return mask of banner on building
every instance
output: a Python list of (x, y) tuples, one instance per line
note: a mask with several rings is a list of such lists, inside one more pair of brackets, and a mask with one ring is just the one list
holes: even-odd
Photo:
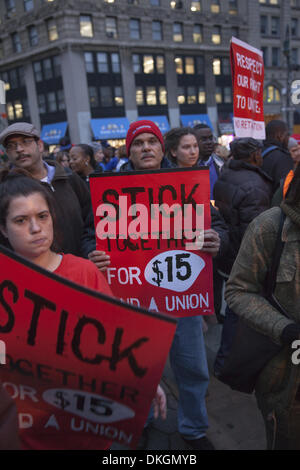
[(234, 126), (236, 137), (252, 137), (258, 139), (265, 139), (265, 129), (263, 105), (264, 66), (263, 59), (263, 52), (232, 36), (230, 51), (232, 75), (234, 104)]
[(123, 300), (134, 305), (142, 306), (152, 311), (158, 311), (177, 316), (189, 316), (213, 313), (212, 265), (211, 256), (201, 251), (203, 239), (203, 229), (210, 229), (210, 199), (209, 170), (205, 168), (193, 168), (103, 174), (95, 175), (90, 178), (91, 193), (96, 231), (97, 249), (110, 255), (111, 263), (106, 272), (108, 282), (114, 294)]
[(117, 300), (87, 289), (39, 268), (1, 248), (0, 253), (0, 343), (5, 346), (5, 361), (1, 361), (0, 378), (5, 389), (16, 401), (19, 417), (19, 426), (23, 441), (38, 449), (45, 442), (47, 448), (60, 449), (103, 449), (107, 440), (114, 440), (121, 444), (134, 448), (143, 429), (158, 384), (160, 380), (176, 327), (176, 320), (167, 316), (132, 307)]

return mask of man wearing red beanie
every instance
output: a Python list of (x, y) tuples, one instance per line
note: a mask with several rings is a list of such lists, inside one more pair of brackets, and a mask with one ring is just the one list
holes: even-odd
[(162, 168), (170, 168), (172, 165), (166, 157), (164, 157), (164, 141), (160, 130), (156, 124), (149, 120), (140, 120), (131, 124), (127, 133), (126, 140), (126, 144), (127, 154), (130, 161), (121, 167), (121, 171), (146, 170), (148, 169), (155, 170)]

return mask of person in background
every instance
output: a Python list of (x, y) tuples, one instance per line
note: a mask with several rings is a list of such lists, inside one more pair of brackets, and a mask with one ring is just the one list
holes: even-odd
[(102, 168), (102, 171), (105, 171), (104, 155), (103, 150), (101, 143), (97, 142), (92, 142), (88, 144), (91, 148), (92, 147), (94, 154), (94, 158), (96, 162), (96, 169)]
[(98, 168), (94, 157), (94, 153), (93, 148), (86, 144), (77, 144), (71, 148), (69, 153), (70, 163), (70, 167), (72, 171), (78, 174), (82, 179), (89, 187), (89, 175), (93, 173), (99, 173), (103, 171), (98, 166)]
[(49, 149), (49, 145), (44, 141), (43, 142), (42, 140), (44, 149), (43, 152), (43, 159), (51, 158), (55, 158), (50, 153)]
[(213, 201), (213, 191), (214, 185), (218, 178), (224, 162), (221, 158), (214, 154), (214, 150), (215, 142), (213, 134), (211, 129), (208, 125), (204, 124), (198, 124), (193, 128), (196, 133), (198, 143), (199, 147), (199, 157), (198, 166), (209, 166), (210, 178), (211, 198)]
[(225, 146), (218, 143), (216, 143), (214, 147), (213, 153), (218, 157), (221, 158), (222, 161), (225, 162), (228, 160), (230, 153), (230, 152)]
[(289, 187), (294, 176), (294, 173), (298, 164), (300, 160), (300, 146), (297, 141), (293, 137), (289, 137), (288, 148), (292, 159), (294, 163), (293, 169), (289, 171), (285, 178), (280, 179), (280, 184), (278, 188), (274, 194), (272, 201), (272, 207), (276, 206), (280, 206), (282, 200), (286, 197)]
[(0, 380), (0, 450), (20, 450), (21, 444), (18, 435), (18, 426), (17, 411), (15, 403), (10, 396), (3, 387)]
[(126, 149), (126, 145), (122, 145), (117, 149), (116, 154), (119, 160), (119, 161), (115, 169), (115, 171), (120, 171), (121, 167), (128, 162), (127, 152)]
[(270, 176), (273, 180), (273, 194), (278, 189), (281, 179), (286, 177), (289, 171), (293, 169), (294, 163), (288, 148), (289, 136), (289, 132), (287, 124), (283, 121), (279, 120), (271, 120), (266, 127), (266, 139), (264, 143), (262, 154), (263, 160), (262, 170)]
[(58, 152), (56, 156), (56, 161), (62, 165), (65, 169), (67, 171), (71, 171), (70, 168), (70, 163), (69, 154), (66, 152)]

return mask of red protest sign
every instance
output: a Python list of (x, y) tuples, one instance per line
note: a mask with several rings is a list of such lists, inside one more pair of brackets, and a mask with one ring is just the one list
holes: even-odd
[(135, 447), (147, 417), (165, 362), (174, 334), (176, 323), (172, 318), (131, 307), (117, 300), (87, 289), (37, 267), (0, 248), (1, 271), (0, 276), (0, 340), (6, 345), (6, 365), (0, 365), (0, 379), (4, 387), (16, 401), (19, 417), (20, 434), (25, 448), (38, 449), (103, 449), (109, 440), (114, 440), (127, 446)]
[(230, 51), (232, 75), (234, 103), (234, 126), (236, 137), (252, 137), (258, 139), (265, 139), (265, 130), (263, 106), (263, 95), (264, 73), (263, 52), (236, 38), (232, 37)]
[(165, 312), (177, 316), (189, 316), (213, 313), (212, 268), (211, 256), (199, 250), (191, 240), (210, 227), (210, 201), (209, 170), (205, 168), (193, 168), (123, 173), (99, 174), (90, 178), (90, 184), (96, 231), (97, 249), (110, 255), (111, 263), (106, 273), (109, 285), (116, 296), (129, 303), (142, 306), (149, 310)]

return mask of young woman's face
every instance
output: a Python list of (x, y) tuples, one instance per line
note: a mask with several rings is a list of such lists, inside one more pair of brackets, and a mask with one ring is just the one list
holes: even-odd
[(183, 136), (180, 140), (177, 149), (172, 151), (172, 155), (176, 158), (177, 164), (180, 167), (191, 167), (195, 165), (199, 157), (199, 149), (197, 140), (195, 136), (191, 134)]
[(53, 240), (53, 223), (47, 202), (40, 193), (34, 193), (28, 196), (19, 196), (12, 199), (9, 205), (6, 221), (6, 226), (1, 228), (2, 233), (7, 237), (12, 247), (16, 253), (32, 261), (50, 250)]
[(70, 161), (70, 166), (73, 171), (80, 174), (84, 173), (88, 164), (89, 160), (89, 159), (85, 154), (83, 150), (79, 147), (72, 147), (69, 153)]

